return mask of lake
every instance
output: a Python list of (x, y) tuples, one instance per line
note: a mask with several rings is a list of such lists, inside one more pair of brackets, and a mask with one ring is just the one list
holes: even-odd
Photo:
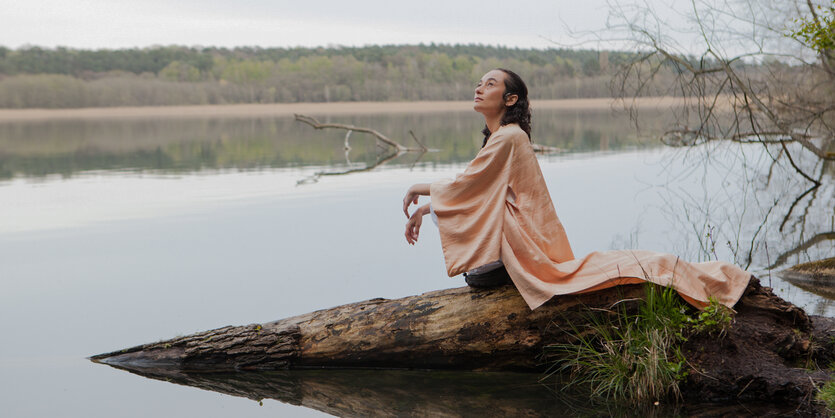
[[(288, 117), (121, 119), (0, 122), (0, 285), (0, 402), (4, 416), (314, 416), (342, 411), (333, 401), (354, 390), (366, 394), (368, 408), (412, 396), (413, 404), (397, 406), (396, 413), (465, 413), (485, 398), (498, 398), (485, 405), (545, 415), (588, 406), (560, 398), (528, 375), (424, 372), (315, 371), (219, 377), (227, 391), (202, 390), (191, 386), (216, 387), (218, 382), (192, 383), (147, 379), (88, 361), (91, 355), (222, 326), (263, 322), (375, 297), (396, 298), (465, 284), (461, 277), (447, 278), (436, 227), (426, 221), (417, 246), (406, 244), (401, 200), (409, 185), (454, 176), (479, 151), (483, 120), (473, 112), (425, 112), (411, 113), (316, 115), (320, 120), (370, 127), (413, 147), (410, 130), (434, 151), (391, 156), (369, 136), (353, 133), (346, 153), (344, 131), (315, 130)], [(694, 262), (718, 258), (743, 265), (783, 297), (813, 314), (835, 316), (835, 305), (825, 292), (804, 290), (780, 279), (776, 272), (794, 264), (835, 255), (835, 169), (797, 152), (796, 163), (825, 184), (814, 190), (783, 161), (773, 162), (780, 148), (717, 142), (690, 148), (666, 148), (655, 138), (674, 123), (664, 111), (648, 112), (638, 134), (625, 115), (604, 110), (534, 110), (534, 142), (559, 148), (561, 152), (540, 155), (540, 164), (559, 215), (578, 256), (600, 249), (643, 248), (674, 253)], [(507, 391), (529, 395), (502, 396)]]

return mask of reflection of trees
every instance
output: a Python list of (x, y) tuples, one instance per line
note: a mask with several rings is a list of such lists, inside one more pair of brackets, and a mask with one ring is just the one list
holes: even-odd
[[(317, 130), (324, 129), (339, 129), (347, 131), (344, 138), (344, 148), (346, 163), (349, 168), (345, 170), (329, 171), (319, 171), (308, 177), (297, 182), (297, 184), (306, 184), (318, 181), (318, 177), (327, 176), (344, 175), (369, 171), (390, 161), (406, 153), (418, 153), (415, 163), (427, 152), (435, 152), (439, 150), (427, 148), (415, 135), (410, 129), (409, 134), (419, 146), (419, 148), (407, 147), (391, 139), (374, 129), (339, 123), (322, 123), (312, 116), (295, 114), (294, 119), (310, 126)], [(378, 155), (372, 164), (351, 168), (352, 164), (349, 155), (351, 148), (349, 141), (351, 136), (354, 131), (369, 134), (375, 137), (377, 141), (375, 144), (378, 148)]]
[[(305, 184), (316, 182), (320, 177), (325, 176), (343, 175), (367, 171), (371, 170), (407, 153), (418, 153), (417, 157), (411, 165), (415, 165), (426, 152), (438, 152), (438, 150), (427, 148), (417, 137), (413, 131), (409, 130), (410, 137), (419, 144), (420, 148), (407, 147), (389, 138), (375, 129), (339, 123), (322, 123), (313, 117), (299, 114), (295, 114), (294, 119), (318, 130), (323, 129), (336, 129), (345, 130), (344, 147), (346, 163), (349, 168), (345, 170), (320, 171), (296, 183)], [(373, 163), (355, 168), (351, 168), (352, 164), (349, 155), (351, 148), (349, 142), (351, 135), (354, 131), (369, 134), (375, 137), (379, 148), (377, 157)], [(533, 144), (534, 152), (543, 153), (553, 153), (562, 152), (559, 148), (538, 144)]]
[(735, 144), (724, 142), (679, 149), (673, 157), (664, 157), (669, 178), (661, 183), (660, 191), (664, 203), (659, 207), (669, 222), (663, 225), (667, 240), (663, 245), (686, 259), (704, 261), (716, 259), (731, 260), (762, 279), (769, 286), (773, 286), (780, 296), (815, 314), (832, 317), (835, 307), (835, 284), (830, 280), (815, 280), (785, 273), (787, 268), (799, 263), (824, 259), (835, 255), (835, 180), (831, 169), (832, 163), (810, 158), (800, 159), (800, 166), (820, 179), (821, 185), (809, 188), (809, 183), (784, 162), (775, 162), (759, 144)]
[[(699, 242), (698, 254), (689, 254), (691, 258), (705, 259), (733, 257), (736, 263), (752, 271), (780, 269), (801, 262), (831, 257), (835, 246), (835, 188), (828, 168), (829, 162), (810, 157), (799, 161), (805, 171), (815, 173), (820, 185), (809, 186), (805, 180), (793, 174), (793, 168), (767, 155), (769, 150), (756, 149), (756, 145), (725, 145), (714, 147), (704, 144), (694, 148), (690, 148), (681, 156), (685, 169), (669, 167), (674, 174), (665, 188), (667, 214), (673, 218), (675, 223), (686, 229), (683, 240), (695, 240)], [(680, 193), (676, 183), (700, 175), (701, 192), (696, 187)]]
[(831, 241), (835, 242), (835, 229), (834, 231), (818, 233), (807, 240), (801, 242), (794, 247), (778, 256), (773, 264), (768, 267), (769, 269), (773, 269), (786, 266), (789, 260), (794, 257), (815, 246)]
[[(97, 170), (151, 170), (169, 172), (186, 172), (210, 169), (234, 169), (285, 168), (335, 165), (345, 161), (342, 149), (334, 144), (343, 142), (344, 132), (315, 131), (287, 117), (250, 118), (119, 120), (65, 120), (59, 121), (0, 123), (0, 178), (43, 176), (54, 174), (69, 176), (82, 171)], [(471, 160), (481, 145), (480, 131), (484, 122), (473, 112), (420, 113), (329, 116), (322, 121), (373, 127), (394, 137), (409, 138), (409, 127), (419, 127), (422, 140), (427, 147), (439, 150), (422, 158), (424, 163), (435, 164), (461, 163)], [(570, 152), (595, 151), (604, 145), (601, 141), (589, 141), (592, 136), (606, 138), (605, 149), (615, 150), (641, 146), (643, 139), (630, 132), (628, 119), (614, 117), (607, 111), (536, 111), (534, 117), (534, 143), (564, 149)], [(350, 161), (372, 165), (382, 156), (374, 138), (367, 135), (353, 135)], [(654, 118), (650, 124), (657, 130), (663, 124)]]
[[(611, 2), (610, 23), (611, 38), (626, 39), (644, 53), (621, 67), (612, 86), (628, 105), (634, 98), (658, 93), (659, 82), (667, 81), (666, 93), (684, 98), (683, 105), (674, 109), (676, 124), (661, 137), (665, 144), (683, 147), (690, 156), (701, 153), (703, 172), (690, 171), (690, 175), (702, 177), (703, 194), (694, 196), (670, 190), (667, 201), (670, 213), (691, 228), (689, 240), (696, 235), (700, 259), (732, 256), (738, 264), (754, 270), (781, 268), (789, 264), (832, 256), (834, 226), (835, 193), (831, 176), (825, 176), (835, 160), (835, 79), (832, 32), (835, 22), (835, 9), (831, 0), (731, 1), (693, 0), (684, 11), (662, 3)], [(637, 121), (637, 110), (631, 107), (630, 113)]]

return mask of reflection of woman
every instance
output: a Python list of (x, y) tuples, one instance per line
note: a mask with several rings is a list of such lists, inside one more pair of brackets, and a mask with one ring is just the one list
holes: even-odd
[[(423, 216), (431, 212), (438, 226), (447, 270), (450, 277), (464, 272), (469, 285), (498, 285), (508, 278), (512, 281), (530, 307), (534, 309), (555, 295), (591, 291), (616, 285), (648, 281), (675, 288), (685, 299), (698, 306), (703, 306), (711, 296), (728, 306), (733, 306), (747, 285), (750, 275), (736, 266), (723, 262), (687, 263), (672, 255), (641, 250), (594, 252), (581, 259), (575, 259), (562, 225), (557, 216), (530, 142), (530, 113), (526, 86), (519, 76), (509, 70), (497, 69), (484, 75), (475, 89), (474, 109), (483, 114), (486, 124), (484, 146), (461, 174), (454, 179), (427, 184), (414, 184), (403, 199), (404, 212), (408, 218), (405, 235), (411, 245), (417, 241)], [(422, 195), (429, 195), (432, 203), (419, 206), (410, 217), (408, 209)]]

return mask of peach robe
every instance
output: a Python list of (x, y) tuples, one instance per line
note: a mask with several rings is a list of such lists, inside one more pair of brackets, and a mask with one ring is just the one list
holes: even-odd
[(711, 296), (731, 308), (741, 296), (751, 276), (737, 266), (724, 262), (688, 263), (673, 255), (641, 250), (624, 250), (593, 252), (581, 259), (575, 259), (562, 224), (558, 218), (530, 141), (519, 125), (511, 124), (497, 130), (463, 172), (454, 179), (435, 182), (430, 185), (431, 204), (437, 219), (447, 271), (450, 277), (497, 260), (501, 259), (516, 287), (532, 310), (556, 295), (592, 291), (620, 284), (637, 283), (647, 280), (665, 286), (672, 286), (688, 301), (698, 307), (703, 307)]

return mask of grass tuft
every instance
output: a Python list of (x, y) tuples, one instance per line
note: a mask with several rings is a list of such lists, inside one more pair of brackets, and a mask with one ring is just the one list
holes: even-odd
[(593, 398), (618, 401), (637, 405), (649, 403), (671, 397), (680, 398), (679, 384), (687, 375), (686, 361), (682, 353), (681, 344), (690, 336), (702, 333), (722, 336), (732, 318), (732, 311), (712, 299), (706, 309), (696, 313), (680, 298), (675, 290), (648, 284), (646, 288), (646, 296), (636, 313), (627, 313), (626, 304), (620, 304), (617, 310), (600, 314), (589, 311), (588, 326), (581, 329), (573, 325), (567, 330), (571, 342), (546, 346), (545, 357), (551, 364), (548, 375), (559, 373), (570, 375), (570, 381), (564, 387), (583, 385), (588, 387)]
[(835, 380), (828, 380), (819, 390), (816, 396), (816, 400), (823, 402), (826, 406), (827, 410), (832, 413), (835, 413)]

